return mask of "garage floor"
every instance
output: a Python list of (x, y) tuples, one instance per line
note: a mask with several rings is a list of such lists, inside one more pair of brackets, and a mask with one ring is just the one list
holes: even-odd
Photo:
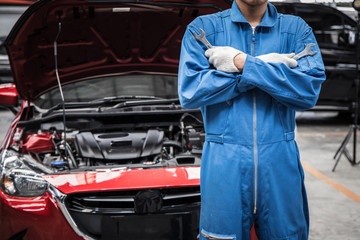
[[(360, 166), (351, 166), (345, 156), (342, 156), (339, 163), (336, 168), (335, 172), (331, 172), (335, 162), (333, 157), (347, 133), (352, 120), (336, 117), (336, 114), (307, 112), (305, 113), (298, 113), (297, 117), (298, 127), (297, 140), (300, 150), (305, 176), (310, 212), (310, 239), (318, 239), (337, 240), (342, 239), (351, 240), (360, 239)], [(352, 138), (347, 146), (352, 156), (353, 143)], [(357, 151), (357, 158), (360, 162), (360, 151)], [(357, 149), (360, 148), (360, 144), (357, 144)], [(356, 137), (360, 139), (360, 133)]]
[[(310, 208), (310, 239), (315, 240), (340, 240), (360, 240), (360, 165), (352, 167), (343, 155), (334, 173), (332, 169), (335, 163), (333, 156), (347, 133), (351, 119), (337, 117), (337, 113), (307, 112), (301, 112), (297, 114), (298, 127), (296, 138), (299, 146), (305, 175), (307, 191)], [(0, 111), (0, 141), (2, 141), (13, 115), (6, 111)], [(352, 140), (348, 147), (352, 155)], [(357, 157), (360, 162), (360, 149)], [(358, 139), (360, 138), (360, 134), (358, 134)]]

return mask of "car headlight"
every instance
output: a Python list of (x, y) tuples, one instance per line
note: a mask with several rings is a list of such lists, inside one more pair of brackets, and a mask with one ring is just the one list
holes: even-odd
[(47, 190), (49, 185), (40, 175), (36, 173), (32, 170), (21, 160), (21, 156), (16, 153), (12, 151), (6, 151), (2, 156), (1, 162), (0, 173), (1, 179), (0, 186), (3, 191), (7, 194), (14, 196), (25, 197), (31, 197), (40, 196), (44, 194)]

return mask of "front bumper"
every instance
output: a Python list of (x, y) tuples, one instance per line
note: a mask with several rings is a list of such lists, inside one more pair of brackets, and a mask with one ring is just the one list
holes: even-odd
[(7, 239), (11, 238), (16, 239), (32, 240), (35, 239), (42, 240), (55, 239), (63, 239), (76, 240), (83, 239), (76, 234), (70, 226), (59, 209), (57, 204), (49, 192), (45, 193), (42, 197), (28, 198), (16, 197), (8, 196), (0, 190), (0, 239)]
[(188, 188), (181, 190), (161, 190), (167, 193), (161, 205), (161, 209), (150, 207), (150, 212), (135, 213), (134, 202), (127, 202), (133, 198), (128, 195), (114, 197), (114, 192), (102, 192), (74, 194), (67, 195), (51, 186), (48, 192), (41, 197), (29, 198), (12, 197), (0, 192), (1, 203), (0, 208), (0, 239), (8, 239), (12, 237), (19, 237), (15, 239), (86, 239), (92, 240), (99, 239), (112, 239), (121, 237), (126, 239), (131, 236), (131, 239), (157, 239), (186, 240), (197, 239), (199, 230), (198, 228), (200, 211), (200, 193), (198, 187)]

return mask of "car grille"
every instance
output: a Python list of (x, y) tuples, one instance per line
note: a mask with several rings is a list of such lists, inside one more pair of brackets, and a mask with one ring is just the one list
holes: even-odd
[[(130, 239), (195, 239), (198, 234), (198, 229), (200, 206), (200, 187), (184, 187), (182, 188), (173, 188), (153, 189), (135, 190), (111, 192), (80, 193), (68, 195), (65, 201), (65, 204), (71, 216), (78, 226), (80, 230), (96, 239), (107, 239), (116, 238), (115, 233), (109, 234), (113, 230), (108, 226), (112, 225), (116, 228), (121, 239), (126, 239), (127, 234), (132, 234)], [(123, 233), (119, 232), (119, 225), (125, 226), (124, 219), (128, 225), (133, 221), (135, 223), (127, 226)], [(137, 235), (135, 236), (131, 231), (132, 226)], [(153, 235), (146, 233), (145, 231), (151, 232)], [(168, 225), (167, 222), (173, 222)], [(144, 229), (144, 233), (140, 232)]]

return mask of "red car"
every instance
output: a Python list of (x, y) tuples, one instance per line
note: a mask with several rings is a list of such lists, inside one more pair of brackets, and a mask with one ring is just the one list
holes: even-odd
[(0, 239), (197, 239), (200, 205), (200, 163), (204, 132), (200, 110), (185, 110), (180, 107), (177, 97), (177, 71), (181, 39), (187, 24), (199, 15), (211, 13), (230, 7), (230, 1), (206, 0), (191, 1), (181, 0), (120, 1), (76, 0), (42, 0), (31, 5), (18, 21), (6, 39), (5, 43), (14, 77), (14, 84), (0, 86), (0, 104), (16, 110), (20, 98), (22, 103), (6, 137), (1, 146), (0, 173)]

